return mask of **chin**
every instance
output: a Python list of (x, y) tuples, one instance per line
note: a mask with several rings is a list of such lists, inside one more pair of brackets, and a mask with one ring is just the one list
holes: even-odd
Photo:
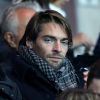
[(49, 64), (55, 69), (59, 69), (61, 64)]

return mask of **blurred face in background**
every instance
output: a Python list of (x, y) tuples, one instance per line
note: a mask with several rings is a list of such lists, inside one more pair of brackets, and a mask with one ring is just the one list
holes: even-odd
[(16, 28), (15, 32), (16, 30), (16, 36), (14, 33), (10, 32), (6, 32), (4, 36), (5, 39), (11, 47), (17, 49), (19, 45), (19, 43), (23, 36), (26, 28), (26, 26), (31, 18), (35, 13), (35, 11), (29, 8), (18, 8), (16, 11), (15, 15), (13, 17), (14, 20), (15, 18), (16, 22), (17, 23), (14, 23)]

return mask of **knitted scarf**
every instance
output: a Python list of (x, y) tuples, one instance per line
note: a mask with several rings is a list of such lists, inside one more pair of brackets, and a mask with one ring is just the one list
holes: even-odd
[[(75, 75), (76, 77), (75, 71), (72, 65), (68, 59), (66, 58), (63, 62), (63, 63), (59, 69), (56, 69), (56, 70), (45, 61), (40, 57), (31, 49), (24, 46), (20, 46), (18, 52), (19, 50), (19, 55), (28, 63), (32, 65), (37, 65), (39, 67), (37, 67), (47, 78), (49, 80), (54, 82), (56, 87), (62, 90), (62, 91), (68, 88), (76, 88), (77, 86), (76, 78)], [(32, 66), (34, 67), (36, 66)]]

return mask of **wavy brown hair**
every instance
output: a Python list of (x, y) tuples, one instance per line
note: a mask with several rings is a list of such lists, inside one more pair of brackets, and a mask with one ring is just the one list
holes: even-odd
[(56, 11), (52, 10), (46, 10), (48, 11), (41, 12), (37, 12), (32, 18), (29, 22), (26, 28), (25, 34), (23, 38), (20, 43), (25, 45), (26, 43), (26, 41), (27, 39), (33, 41), (34, 42), (35, 41), (42, 30), (42, 28), (43, 24), (50, 23), (55, 23), (60, 25), (61, 27), (66, 33), (68, 37), (68, 43), (69, 47), (72, 46), (72, 33), (71, 28), (67, 19), (64, 18), (61, 14)]

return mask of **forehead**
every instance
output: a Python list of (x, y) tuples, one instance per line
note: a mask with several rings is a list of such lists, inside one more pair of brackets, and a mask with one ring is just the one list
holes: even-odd
[(27, 24), (30, 19), (30, 18), (37, 12), (30, 8), (18, 8), (16, 11), (16, 13), (20, 23), (22, 23)]
[[(30, 8), (18, 8), (18, 9), (16, 9), (16, 12), (20, 15), (21, 14), (22, 15), (28, 16), (28, 14), (32, 14), (35, 13), (36, 11)], [(29, 13), (27, 14), (27, 13)]]
[(47, 35), (56, 37), (61, 38), (67, 38), (68, 37), (66, 32), (63, 26), (60, 25), (56, 23), (53, 22), (49, 23), (51, 22), (43, 24), (42, 23), (42, 27), (40, 28), (42, 28), (40, 34), (40, 36), (44, 36)]

